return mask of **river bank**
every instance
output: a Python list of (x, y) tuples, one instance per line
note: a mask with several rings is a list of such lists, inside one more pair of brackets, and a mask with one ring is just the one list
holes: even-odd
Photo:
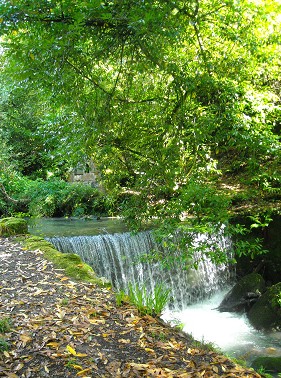
[(1, 279), (1, 296), (0, 319), (9, 319), (10, 328), (0, 336), (9, 346), (0, 353), (0, 371), (2, 376), (15, 378), (20, 377), (144, 377), (253, 377), (261, 377), (258, 373), (235, 364), (225, 357), (198, 344), (188, 335), (166, 325), (160, 320), (147, 316), (140, 317), (136, 309), (129, 305), (117, 307), (114, 294), (110, 289), (87, 283), (78, 282), (67, 277), (62, 269), (57, 269), (50, 261), (46, 260), (40, 250), (26, 250), (12, 239), (0, 238)]

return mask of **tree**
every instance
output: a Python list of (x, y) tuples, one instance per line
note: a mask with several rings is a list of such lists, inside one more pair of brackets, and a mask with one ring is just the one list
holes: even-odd
[(75, 0), (30, 2), (22, 1), (1, 1), (1, 30), (6, 61), (5, 72), (21, 85), (23, 82), (37, 91), (44, 91), (53, 105), (55, 119), (64, 119), (63, 123), (45, 123), (45, 134), (58, 130), (64, 137), (57, 151), (72, 150), (74, 155), (80, 150), (87, 156), (91, 156), (101, 172), (104, 183), (109, 190), (120, 193), (123, 189), (133, 194), (126, 203), (125, 211), (128, 217), (140, 222), (144, 219), (166, 221), (177, 228), (186, 212), (200, 222), (215, 219), (219, 224), (227, 218), (228, 201), (212, 188), (221, 174), (239, 172), (249, 175), (260, 184), (274, 179), (280, 186), (280, 147), (278, 118), (280, 114), (279, 98), (280, 21), (280, 3), (249, 0), (233, 1), (203, 0), (181, 1), (173, 0), (153, 1), (135, 0), (79, 2)]

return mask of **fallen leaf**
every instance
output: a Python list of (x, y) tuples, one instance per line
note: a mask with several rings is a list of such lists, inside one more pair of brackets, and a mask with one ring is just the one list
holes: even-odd
[(150, 353), (154, 353), (156, 352), (152, 349), (147, 347), (146, 346), (145, 351)]
[(76, 357), (87, 357), (88, 355), (84, 353), (78, 353), (80, 352), (76, 353)]
[(218, 374), (219, 370), (217, 366), (213, 366), (212, 368), (214, 372)]
[(63, 310), (59, 309), (58, 310), (56, 313), (57, 317), (62, 320), (65, 316), (66, 314), (67, 313)]
[(84, 368), (79, 365), (75, 364), (74, 364), (72, 365), (71, 365), (74, 369), (82, 371), (83, 369)]
[(84, 373), (87, 373), (91, 371), (91, 368), (86, 368), (88, 369), (85, 369), (81, 371), (76, 374), (78, 376), (82, 376), (86, 374)]
[(23, 363), (19, 363), (14, 369), (16, 371), (17, 371), (21, 370), (24, 366), (24, 364)]
[(131, 343), (131, 340), (127, 339), (118, 339), (119, 344), (120, 343), (127, 344)]
[(49, 373), (49, 370), (47, 366), (45, 364), (44, 366), (44, 370), (48, 373)]
[(20, 336), (20, 340), (24, 342), (25, 343), (26, 343), (32, 340), (32, 339), (29, 335), (25, 334), (21, 334)]
[(50, 342), (46, 344), (46, 345), (56, 349), (58, 348), (59, 344), (58, 342)]
[(88, 322), (92, 324), (105, 324), (105, 320), (103, 319), (88, 319)]
[(73, 355), (76, 356), (77, 354), (75, 350), (76, 349), (74, 349), (69, 345), (67, 345), (66, 348), (67, 351)]

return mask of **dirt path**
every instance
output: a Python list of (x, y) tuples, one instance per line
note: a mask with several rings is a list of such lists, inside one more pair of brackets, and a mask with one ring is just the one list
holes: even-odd
[(178, 331), (149, 316), (140, 317), (135, 309), (129, 305), (116, 307), (114, 294), (108, 289), (98, 287), (91, 284), (75, 282), (65, 276), (64, 271), (55, 268), (52, 263), (44, 259), (41, 251), (26, 251), (18, 244), (9, 239), (0, 238), (0, 377), (18, 378), (65, 377), (216, 377), (261, 377), (257, 373), (237, 366), (223, 356), (206, 350), (197, 349), (189, 336)]

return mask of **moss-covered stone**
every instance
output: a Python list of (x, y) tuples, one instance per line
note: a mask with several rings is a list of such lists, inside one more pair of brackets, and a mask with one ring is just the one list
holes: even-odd
[(270, 373), (281, 373), (281, 357), (257, 357), (252, 363), (252, 368), (254, 368), (256, 370), (263, 369), (267, 372)]
[(255, 299), (256, 294), (258, 298), (258, 296), (266, 290), (265, 282), (262, 276), (256, 273), (252, 273), (245, 276), (240, 280), (236, 284), (227, 294), (219, 306), (218, 310), (222, 311), (233, 312), (247, 310), (250, 308), (253, 303), (251, 299)]
[(6, 218), (0, 219), (0, 236), (4, 236), (6, 237), (21, 234), (27, 234), (28, 232), (28, 226), (26, 220), (25, 220), (21, 218), (9, 217), (10, 218)]
[(268, 330), (275, 328), (281, 328), (281, 309), (278, 299), (280, 295), (281, 291), (281, 282), (277, 284), (270, 287), (251, 308), (247, 315), (251, 324), (257, 329), (261, 329)]
[(53, 262), (55, 265), (57, 267), (65, 270), (65, 274), (70, 277), (79, 280), (89, 282), (103, 286), (110, 286), (109, 284), (104, 282), (104, 280), (97, 277), (93, 269), (87, 264), (83, 262), (79, 256), (73, 253), (62, 253), (56, 250), (53, 245), (42, 238), (37, 236), (27, 236), (26, 238), (20, 239), (26, 248), (32, 250), (41, 250), (45, 258)]

